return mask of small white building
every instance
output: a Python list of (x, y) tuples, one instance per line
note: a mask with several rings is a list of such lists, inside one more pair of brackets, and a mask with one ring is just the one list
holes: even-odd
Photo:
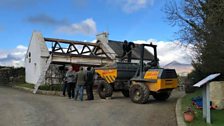
[[(123, 42), (119, 41), (109, 40), (108, 37), (108, 33), (104, 32), (100, 34), (96, 35), (97, 43), (68, 40), (49, 38), (44, 38), (40, 32), (33, 32), (28, 49), (26, 54), (25, 61), (26, 77), (25, 79), (27, 83), (35, 84), (36, 89), (34, 92), (38, 89), (39, 85), (46, 83), (48, 75), (45, 75), (51, 73), (51, 77), (56, 76), (57, 71), (55, 71), (57, 67), (62, 66), (66, 64), (72, 64), (76, 66), (102, 66), (106, 64), (110, 64), (119, 60), (123, 52), (122, 46)], [(140, 46), (136, 45), (132, 52), (132, 56), (133, 62), (138, 62), (140, 57)], [(145, 60), (149, 60), (153, 59), (153, 55), (149, 51), (145, 50)], [(53, 73), (52, 71), (53, 68)]]

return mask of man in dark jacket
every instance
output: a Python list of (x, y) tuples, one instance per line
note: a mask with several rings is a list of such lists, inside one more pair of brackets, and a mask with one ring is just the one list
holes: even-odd
[(128, 45), (127, 51), (128, 55), (127, 53), (128, 57), (128, 63), (131, 63), (132, 55), (132, 49), (135, 48), (135, 44), (133, 42), (129, 42)]
[(67, 84), (66, 75), (65, 75), (68, 70), (66, 67), (63, 72), (64, 77), (63, 78), (63, 96), (66, 96), (67, 86)]
[(86, 78), (86, 74), (83, 69), (83, 67), (80, 67), (80, 69), (78, 73), (77, 74), (77, 81), (75, 91), (75, 99), (76, 101), (79, 95), (79, 100), (82, 101), (83, 101), (83, 93), (84, 87), (86, 80), (85, 82)]
[(121, 57), (122, 57), (123, 60), (124, 58), (127, 54), (128, 60), (129, 64), (130, 63), (132, 58), (132, 49), (135, 48), (135, 44), (133, 42), (129, 42), (129, 44), (127, 40), (125, 40), (123, 44), (123, 53)]
[(66, 96), (67, 84), (66, 76), (65, 78), (64, 76), (63, 83), (63, 96)]
[(94, 100), (93, 91), (94, 76), (94, 72), (95, 71), (91, 70), (91, 67), (87, 67), (86, 80), (86, 88), (87, 96), (87, 100)]
[(128, 43), (126, 39), (123, 44), (123, 53), (121, 57), (124, 58), (125, 57), (127, 52), (128, 52)]

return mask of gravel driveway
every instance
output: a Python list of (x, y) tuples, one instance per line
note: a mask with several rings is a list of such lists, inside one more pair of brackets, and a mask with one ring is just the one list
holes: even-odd
[(84, 101), (82, 102), (78, 101), (70, 100), (66, 97), (50, 96), (40, 95), (36, 95), (7, 87), (0, 87), (0, 126), (113, 126), (176, 126), (175, 109), (175, 105), (177, 100), (181, 93), (177, 91), (173, 91), (172, 96), (165, 102), (159, 102), (152, 100), (147, 104), (141, 105), (132, 103), (129, 98), (125, 98), (119, 93), (114, 93), (113, 99), (109, 100), (105, 100), (99, 99), (95, 94), (96, 100), (92, 101)]

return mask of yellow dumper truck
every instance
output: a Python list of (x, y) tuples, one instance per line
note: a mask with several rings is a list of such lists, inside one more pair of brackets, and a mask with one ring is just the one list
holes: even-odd
[[(117, 62), (109, 66), (101, 67), (100, 68), (96, 68), (95, 71), (98, 75), (98, 79), (101, 80), (99, 85), (98, 86), (98, 91), (100, 98), (104, 99), (107, 97), (111, 97), (113, 93), (113, 91), (121, 91), (125, 97), (130, 97), (133, 102), (142, 104), (147, 103), (148, 99), (149, 99), (149, 95), (151, 95), (157, 100), (166, 100), (170, 95), (172, 90), (177, 87), (178, 83), (177, 79), (177, 75), (175, 69), (167, 69), (159, 68), (158, 62), (156, 45), (150, 44), (141, 44), (141, 52), (140, 63), (135, 63)], [(144, 60), (144, 51), (145, 47), (149, 47), (153, 48), (154, 52), (154, 55), (153, 60), (147, 63)]]

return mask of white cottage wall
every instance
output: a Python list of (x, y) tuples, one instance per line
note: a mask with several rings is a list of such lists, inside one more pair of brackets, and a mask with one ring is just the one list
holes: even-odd
[(36, 84), (40, 76), (41, 72), (46, 64), (46, 61), (49, 55), (49, 52), (44, 40), (44, 39), (41, 33), (39, 32), (33, 32), (30, 42), (30, 44), (27, 51), (25, 60), (26, 76), (26, 81), (27, 83)]

